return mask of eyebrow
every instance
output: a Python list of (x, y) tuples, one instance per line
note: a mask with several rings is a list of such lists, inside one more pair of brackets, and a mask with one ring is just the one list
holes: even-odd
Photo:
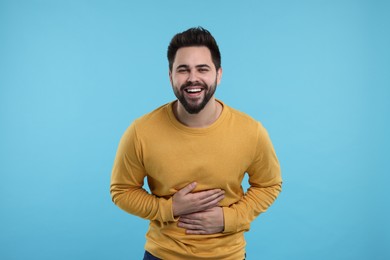
[[(185, 64), (183, 64), (178, 66), (177, 65), (176, 70), (182, 68), (188, 69), (190, 66)], [(201, 68), (205, 67), (210, 68), (210, 66), (206, 64), (201, 64), (194, 66), (197, 68)]]

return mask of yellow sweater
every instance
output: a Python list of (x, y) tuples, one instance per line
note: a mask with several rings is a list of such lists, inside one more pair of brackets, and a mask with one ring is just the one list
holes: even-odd
[[(221, 102), (223, 110), (217, 121), (207, 128), (189, 128), (177, 121), (172, 110), (172, 103), (167, 104), (134, 121), (124, 134), (120, 142), (113, 168), (111, 180), (111, 193), (114, 203), (127, 212), (149, 220), (150, 222), (145, 249), (157, 257), (168, 260), (197, 259), (226, 259), (239, 260), (244, 259), (245, 249), (244, 232), (249, 230), (251, 221), (271, 205), (281, 190), (281, 177), (279, 164), (271, 142), (266, 131), (259, 122), (244, 114), (227, 106)], [(194, 181), (198, 183), (196, 191), (218, 188), (225, 190), (225, 198), (220, 202), (224, 215), (225, 232), (209, 235), (187, 235), (184, 229), (178, 227), (172, 212), (172, 195), (180, 189)], [(245, 172), (249, 177), (250, 188), (245, 194), (241, 185)], [(143, 188), (145, 176), (152, 194), (150, 194)]]

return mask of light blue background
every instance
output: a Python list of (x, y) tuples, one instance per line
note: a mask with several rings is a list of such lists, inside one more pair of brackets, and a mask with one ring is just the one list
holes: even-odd
[(0, 0), (0, 240), (0, 259), (141, 259), (147, 222), (124, 212), (113, 205), (108, 191), (112, 164), (120, 137), (132, 120), (174, 99), (168, 79), (166, 48), (173, 35), (190, 27), (202, 25), (213, 33), (220, 45), (224, 75), (216, 96), (228, 104), (260, 120), (269, 131), (282, 166), (285, 189), (270, 210), (254, 221), (250, 232), (246, 233), (248, 259), (390, 259), (389, 201), (388, 184), (389, 180), (390, 44), (390, 1), (194, 1), (98, 1)]

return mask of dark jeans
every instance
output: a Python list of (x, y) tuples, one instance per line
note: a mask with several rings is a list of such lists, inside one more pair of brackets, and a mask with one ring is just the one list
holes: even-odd
[(143, 260), (161, 260), (161, 259), (154, 256), (147, 251), (146, 250), (144, 255)]
[[(156, 257), (151, 254), (147, 251), (146, 250), (144, 256), (143, 260), (163, 260), (161, 259)], [(245, 255), (246, 257), (246, 254)]]

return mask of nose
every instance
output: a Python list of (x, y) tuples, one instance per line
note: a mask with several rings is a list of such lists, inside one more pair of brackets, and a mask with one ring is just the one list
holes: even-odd
[(197, 81), (197, 77), (196, 72), (197, 71), (191, 70), (188, 75), (187, 81), (190, 82), (195, 82)]

